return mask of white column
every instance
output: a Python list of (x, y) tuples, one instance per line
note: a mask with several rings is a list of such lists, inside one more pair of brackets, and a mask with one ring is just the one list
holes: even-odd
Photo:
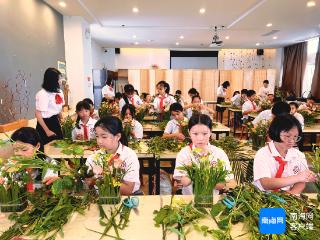
[(73, 16), (64, 16), (64, 34), (65, 48), (66, 70), (68, 83), (70, 88), (69, 103), (70, 107), (74, 110), (78, 101), (80, 101), (84, 98), (91, 98), (93, 101), (93, 90), (92, 71), (91, 42), (90, 27), (88, 23), (81, 17)]

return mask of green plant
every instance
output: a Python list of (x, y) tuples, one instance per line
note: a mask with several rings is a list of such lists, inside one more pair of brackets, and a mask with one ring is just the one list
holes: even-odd
[(72, 140), (72, 131), (74, 127), (74, 123), (71, 117), (72, 116), (68, 116), (62, 121), (61, 126), (64, 139), (71, 140)]
[(108, 116), (115, 115), (119, 114), (119, 107), (116, 103), (111, 101), (112, 102), (107, 101), (109, 102), (102, 102), (98, 111), (99, 117), (102, 118)]
[(191, 151), (193, 156), (191, 162), (187, 162), (182, 166), (177, 168), (184, 171), (185, 171), (192, 182), (193, 188), (193, 192), (195, 196), (195, 202), (196, 206), (202, 206), (207, 207), (212, 205), (213, 201), (213, 191), (215, 187), (218, 183), (224, 182), (226, 177), (229, 172), (225, 168), (223, 161), (219, 160), (214, 160), (214, 156), (210, 153), (203, 154), (201, 149), (196, 148)]
[(319, 113), (307, 111), (308, 110), (303, 110), (298, 112), (303, 116), (304, 120), (304, 124), (307, 126), (309, 126), (315, 124), (317, 120), (316, 121), (316, 117), (320, 114)]

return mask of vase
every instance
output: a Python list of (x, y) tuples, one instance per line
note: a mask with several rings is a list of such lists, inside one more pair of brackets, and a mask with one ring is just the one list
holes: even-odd
[(212, 193), (210, 194), (195, 193), (194, 198), (194, 205), (195, 207), (210, 208), (213, 206), (213, 195)]
[(252, 149), (256, 151), (265, 146), (265, 136), (261, 135), (253, 134), (251, 135), (252, 139)]
[(23, 198), (13, 203), (4, 203), (0, 202), (0, 212), (20, 212), (24, 210), (27, 206), (27, 199), (25, 198)]

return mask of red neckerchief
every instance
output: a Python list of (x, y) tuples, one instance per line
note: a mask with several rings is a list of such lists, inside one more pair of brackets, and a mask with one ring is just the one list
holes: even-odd
[(89, 140), (88, 130), (88, 126), (85, 124), (81, 124), (81, 125), (83, 128), (84, 136), (84, 140)]
[(256, 110), (256, 106), (254, 102), (250, 100), (251, 104), (252, 104), (253, 110)]
[(34, 192), (34, 185), (33, 180), (31, 175), (32, 171), (32, 169), (28, 169), (30, 168), (26, 169), (26, 171), (27, 171), (30, 178), (30, 179), (26, 184), (27, 193), (28, 192)]
[[(110, 159), (108, 162), (109, 166), (113, 165), (114, 160), (118, 159), (120, 156), (120, 154), (119, 153), (115, 153)], [(122, 151), (123, 149), (123, 144), (122, 146)]]
[[(274, 159), (279, 163), (279, 167), (276, 174), (275, 178), (281, 178), (282, 175), (284, 171), (284, 168), (287, 163), (287, 161), (283, 160), (284, 159), (280, 156), (274, 156)], [(267, 145), (270, 152), (272, 155), (272, 152), (270, 148), (269, 143)], [(272, 191), (277, 192), (279, 191), (279, 189), (275, 189)]]
[(61, 96), (57, 93), (55, 96), (55, 100), (56, 104), (62, 104), (63, 102), (63, 100)]
[(163, 108), (164, 110), (163, 102), (166, 97), (167, 96), (158, 96), (160, 100), (159, 108), (162, 110)]

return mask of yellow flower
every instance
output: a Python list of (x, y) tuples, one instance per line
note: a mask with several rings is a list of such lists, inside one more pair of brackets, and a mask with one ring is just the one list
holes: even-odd
[(121, 186), (121, 182), (114, 178), (113, 177), (112, 182), (114, 187), (120, 187)]

